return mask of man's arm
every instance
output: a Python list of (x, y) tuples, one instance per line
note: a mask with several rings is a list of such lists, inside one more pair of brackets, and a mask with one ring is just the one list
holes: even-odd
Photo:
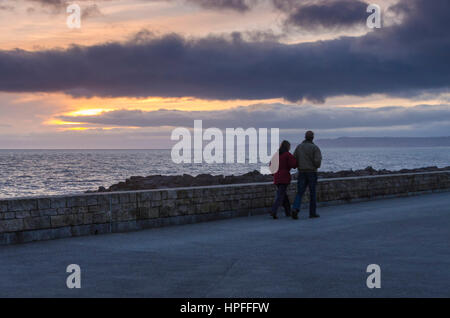
[(293, 155), (296, 160), (298, 161), (298, 147), (300, 146), (297, 146), (294, 151)]
[(320, 148), (316, 146), (314, 150), (314, 164), (317, 169), (320, 168), (322, 160), (322, 156), (321, 153)]

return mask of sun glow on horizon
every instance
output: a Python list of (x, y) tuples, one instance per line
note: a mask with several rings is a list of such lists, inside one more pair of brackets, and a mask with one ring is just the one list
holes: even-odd
[(93, 116), (101, 114), (101, 113), (111, 111), (115, 109), (110, 109), (96, 108), (94, 109), (82, 109), (80, 110), (67, 113), (66, 115), (71, 116)]
[(42, 124), (49, 126), (58, 126), (75, 125), (80, 125), (83, 123), (77, 122), (70, 122), (64, 121), (57, 119), (50, 119), (46, 121)]

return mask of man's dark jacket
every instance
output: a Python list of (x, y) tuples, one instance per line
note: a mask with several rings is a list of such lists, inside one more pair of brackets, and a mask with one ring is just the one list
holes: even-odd
[(321, 152), (318, 146), (313, 143), (313, 142), (308, 140), (304, 140), (301, 144), (297, 146), (294, 152), (294, 156), (297, 161), (298, 169), (299, 172), (316, 172), (319, 167), (320, 169), (322, 158)]

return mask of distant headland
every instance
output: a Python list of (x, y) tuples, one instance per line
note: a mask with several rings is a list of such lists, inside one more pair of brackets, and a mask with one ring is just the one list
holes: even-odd
[(445, 137), (342, 137), (330, 139), (319, 139), (315, 142), (322, 147), (450, 147), (450, 136)]

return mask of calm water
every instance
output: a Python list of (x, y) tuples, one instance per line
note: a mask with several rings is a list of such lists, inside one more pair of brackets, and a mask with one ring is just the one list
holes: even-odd
[[(107, 186), (132, 176), (140, 175), (144, 176), (156, 174), (168, 175), (187, 174), (196, 175), (201, 173), (222, 174), (226, 175), (241, 174), (260, 168), (260, 165), (248, 164), (209, 165), (193, 164), (174, 164), (170, 157), (170, 150), (0, 150), (0, 198), (22, 196), (76, 193), (96, 189), (100, 186)], [(434, 148), (322, 148), (324, 158), (322, 171), (334, 171), (350, 169), (361, 169), (370, 165), (377, 169), (383, 168), (393, 170), (431, 166), (445, 167), (450, 165), (450, 147), (438, 147)]]

